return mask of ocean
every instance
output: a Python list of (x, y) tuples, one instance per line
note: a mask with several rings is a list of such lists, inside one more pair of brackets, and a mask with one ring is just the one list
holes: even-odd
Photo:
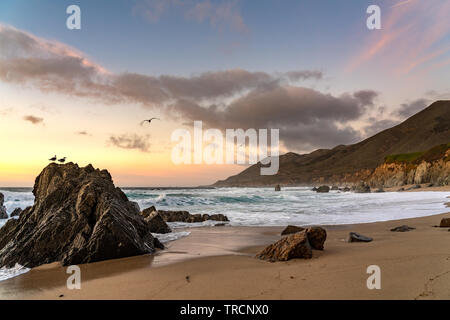
[[(289, 224), (305, 226), (310, 225), (327, 225), (364, 223), (420, 217), (447, 212), (444, 203), (448, 201), (449, 192), (395, 192), (360, 194), (347, 192), (332, 191), (328, 193), (317, 193), (306, 187), (283, 188), (282, 192), (277, 192), (272, 188), (218, 188), (214, 189), (172, 188), (126, 188), (122, 189), (131, 201), (137, 202), (142, 210), (154, 205), (157, 209), (168, 210), (183, 210), (188, 211), (192, 214), (225, 214), (229, 218), (231, 226), (285, 226)], [(30, 189), (0, 188), (0, 192), (5, 195), (5, 205), (9, 214), (17, 207), (24, 208), (33, 204), (34, 197)], [(176, 229), (199, 227), (213, 225), (219, 222), (207, 221), (202, 223), (168, 223), (174, 232), (166, 235), (155, 235), (163, 242), (172, 241), (189, 235), (189, 231)], [(18, 274), (10, 270), (0, 270), (0, 281)], [(8, 220), (4, 219), (0, 221), (0, 227)], [(17, 266), (19, 274), (25, 271)]]

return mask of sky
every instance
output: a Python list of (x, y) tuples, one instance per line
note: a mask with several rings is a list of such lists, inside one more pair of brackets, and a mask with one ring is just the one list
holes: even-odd
[[(109, 169), (118, 186), (187, 186), (206, 185), (240, 172), (246, 166), (227, 164), (175, 164), (171, 157), (175, 143), (170, 136), (177, 128), (192, 131), (193, 121), (202, 121), (204, 128), (215, 128), (223, 132), (227, 129), (280, 129), (280, 153), (291, 151), (301, 153), (357, 142), (404, 120), (436, 100), (450, 98), (450, 0), (350, 0), (344, 1), (274, 0), (68, 0), (1, 0), (0, 9), (0, 186), (32, 186), (35, 178), (54, 154), (84, 166), (91, 163), (96, 167)], [(66, 8), (77, 4), (81, 10), (81, 30), (71, 30), (66, 27)], [(381, 30), (369, 30), (366, 24), (370, 4), (381, 8)], [(142, 127), (139, 122), (152, 117), (160, 118)]]

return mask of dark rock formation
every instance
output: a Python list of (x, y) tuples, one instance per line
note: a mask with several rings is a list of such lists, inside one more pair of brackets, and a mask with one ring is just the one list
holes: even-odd
[(366, 182), (361, 181), (358, 185), (356, 185), (355, 189), (355, 193), (370, 193), (371, 191), (370, 186), (365, 183)]
[(330, 187), (328, 186), (324, 186), (326, 185), (322, 186), (321, 186), (317, 188), (316, 192), (321, 193), (328, 193), (330, 191)]
[(450, 218), (443, 218), (440, 223), (440, 227), (450, 227)]
[(339, 190), (339, 187), (337, 186), (332, 186), (331, 190), (334, 191)]
[(33, 267), (48, 263), (59, 261), (64, 265), (79, 264), (152, 253), (158, 248), (163, 248), (162, 244), (151, 235), (147, 222), (140, 216), (139, 212), (120, 189), (115, 187), (108, 171), (95, 169), (91, 165), (81, 168), (72, 163), (58, 165), (53, 163), (47, 166), (36, 179), (33, 191), (35, 198), (34, 205), (24, 210), (18, 219), (10, 219), (0, 231), (0, 266), (10, 267), (18, 263), (27, 267)]
[(407, 232), (413, 230), (415, 230), (415, 228), (407, 226), (408, 225), (401, 225), (403, 226), (396, 227), (390, 230), (390, 231), (395, 232)]
[(0, 219), (7, 219), (8, 217), (6, 210), (6, 208), (4, 206), (4, 196), (1, 192), (0, 195)]
[(16, 217), (20, 216), (20, 215), (23, 210), (21, 208), (18, 208), (14, 209), (12, 213), (11, 212), (10, 217), (14, 217), (18, 216)]
[(347, 241), (350, 242), (371, 242), (373, 239), (369, 237), (365, 236), (362, 235), (355, 232), (351, 232), (350, 231), (349, 236)]
[(275, 191), (281, 191), (281, 187), (279, 184), (275, 186)]
[(301, 232), (296, 233), (283, 238), (275, 243), (270, 245), (260, 252), (256, 257), (260, 259), (265, 260), (272, 262), (279, 261), (284, 261), (301, 258), (302, 259), (308, 259), (312, 258), (312, 250), (305, 230)]
[(282, 236), (285, 235), (296, 233), (305, 230), (305, 228), (291, 225), (288, 225), (281, 233)]
[(311, 227), (306, 230), (307, 237), (312, 248), (312, 249), (319, 250), (323, 250), (324, 248), (324, 244), (326, 240), (327, 236), (326, 230), (320, 227)]
[(163, 234), (173, 232), (155, 208), (154, 206), (151, 207), (146, 209), (141, 212), (141, 215), (147, 223), (148, 223), (150, 232), (155, 233)]
[(230, 221), (225, 215), (221, 214), (207, 215), (209, 214), (196, 214), (192, 215), (186, 211), (171, 211), (157, 210), (163, 219), (167, 222), (183, 222), (190, 223), (203, 222), (208, 220), (226, 222)]

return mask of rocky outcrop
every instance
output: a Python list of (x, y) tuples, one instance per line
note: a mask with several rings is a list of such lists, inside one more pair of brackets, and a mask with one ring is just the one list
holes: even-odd
[(172, 232), (170, 228), (156, 209), (153, 206), (144, 210), (140, 213), (144, 220), (149, 224), (149, 228), (150, 232), (155, 233), (164, 234)]
[(283, 238), (275, 243), (270, 245), (260, 252), (256, 257), (260, 259), (265, 260), (272, 262), (279, 261), (285, 261), (293, 259), (308, 259), (312, 258), (312, 249), (307, 236), (306, 231), (301, 231), (303, 232), (296, 233)]
[(315, 191), (318, 193), (328, 193), (330, 191), (330, 187), (328, 186), (323, 185), (323, 186), (318, 187)]
[(71, 162), (65, 165), (49, 164), (36, 179), (33, 191), (35, 198), (34, 205), (24, 210), (18, 219), (10, 219), (0, 231), (0, 266), (12, 267), (17, 263), (26, 267), (33, 267), (44, 264), (59, 261), (64, 265), (79, 264), (152, 253), (158, 248), (163, 248), (162, 244), (152, 236), (148, 224), (120, 189), (115, 187), (108, 171), (95, 169), (91, 165), (81, 168)]
[(365, 236), (355, 232), (350, 232), (348, 237), (347, 242), (369, 242), (373, 241), (373, 239), (369, 237)]
[(355, 186), (354, 191), (356, 193), (370, 193), (371, 191), (371, 189), (369, 185), (362, 181), (360, 183)]
[(291, 225), (288, 225), (281, 233), (282, 236), (285, 235), (296, 233), (305, 230), (305, 228)]
[(19, 217), (23, 210), (21, 208), (17, 208), (15, 209), (14, 209), (10, 216), (11, 217)]
[(4, 205), (4, 196), (1, 192), (0, 195), (0, 219), (7, 219), (8, 217), (7, 213), (6, 208)]
[(431, 184), (434, 186), (443, 186), (450, 185), (450, 149), (439, 159), (432, 161), (427, 161), (423, 160), (418, 163), (400, 163), (396, 162), (390, 163), (385, 163), (376, 168), (373, 174), (367, 179), (367, 183), (372, 187), (378, 188), (381, 187), (393, 187), (407, 185)]
[(206, 214), (195, 214), (193, 215), (186, 211), (171, 211), (157, 210), (163, 219), (167, 222), (178, 222), (195, 223), (202, 222), (210, 220), (214, 221), (229, 222), (228, 218), (222, 214), (216, 214), (212, 215)]

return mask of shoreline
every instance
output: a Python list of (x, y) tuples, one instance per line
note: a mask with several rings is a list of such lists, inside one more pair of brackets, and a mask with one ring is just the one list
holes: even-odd
[[(324, 251), (314, 251), (312, 259), (272, 263), (255, 259), (254, 255), (265, 246), (278, 240), (283, 227), (209, 227), (189, 229), (190, 235), (168, 244), (168, 249), (153, 255), (147, 255), (80, 265), (82, 274), (82, 290), (68, 290), (65, 284), (68, 276), (58, 263), (33, 268), (29, 272), (1, 282), (0, 295), (3, 299), (247, 299), (450, 299), (450, 254), (444, 244), (450, 240), (449, 228), (434, 228), (443, 217), (449, 217), (450, 212), (425, 217), (369, 223), (325, 226), (328, 235)], [(382, 290), (368, 290), (366, 286), (367, 276), (366, 267), (374, 264), (379, 265), (382, 272)], [(371, 243), (348, 243), (344, 241), (349, 231), (355, 231), (374, 238)], [(404, 224), (417, 228), (413, 232), (395, 233), (389, 229)]]

